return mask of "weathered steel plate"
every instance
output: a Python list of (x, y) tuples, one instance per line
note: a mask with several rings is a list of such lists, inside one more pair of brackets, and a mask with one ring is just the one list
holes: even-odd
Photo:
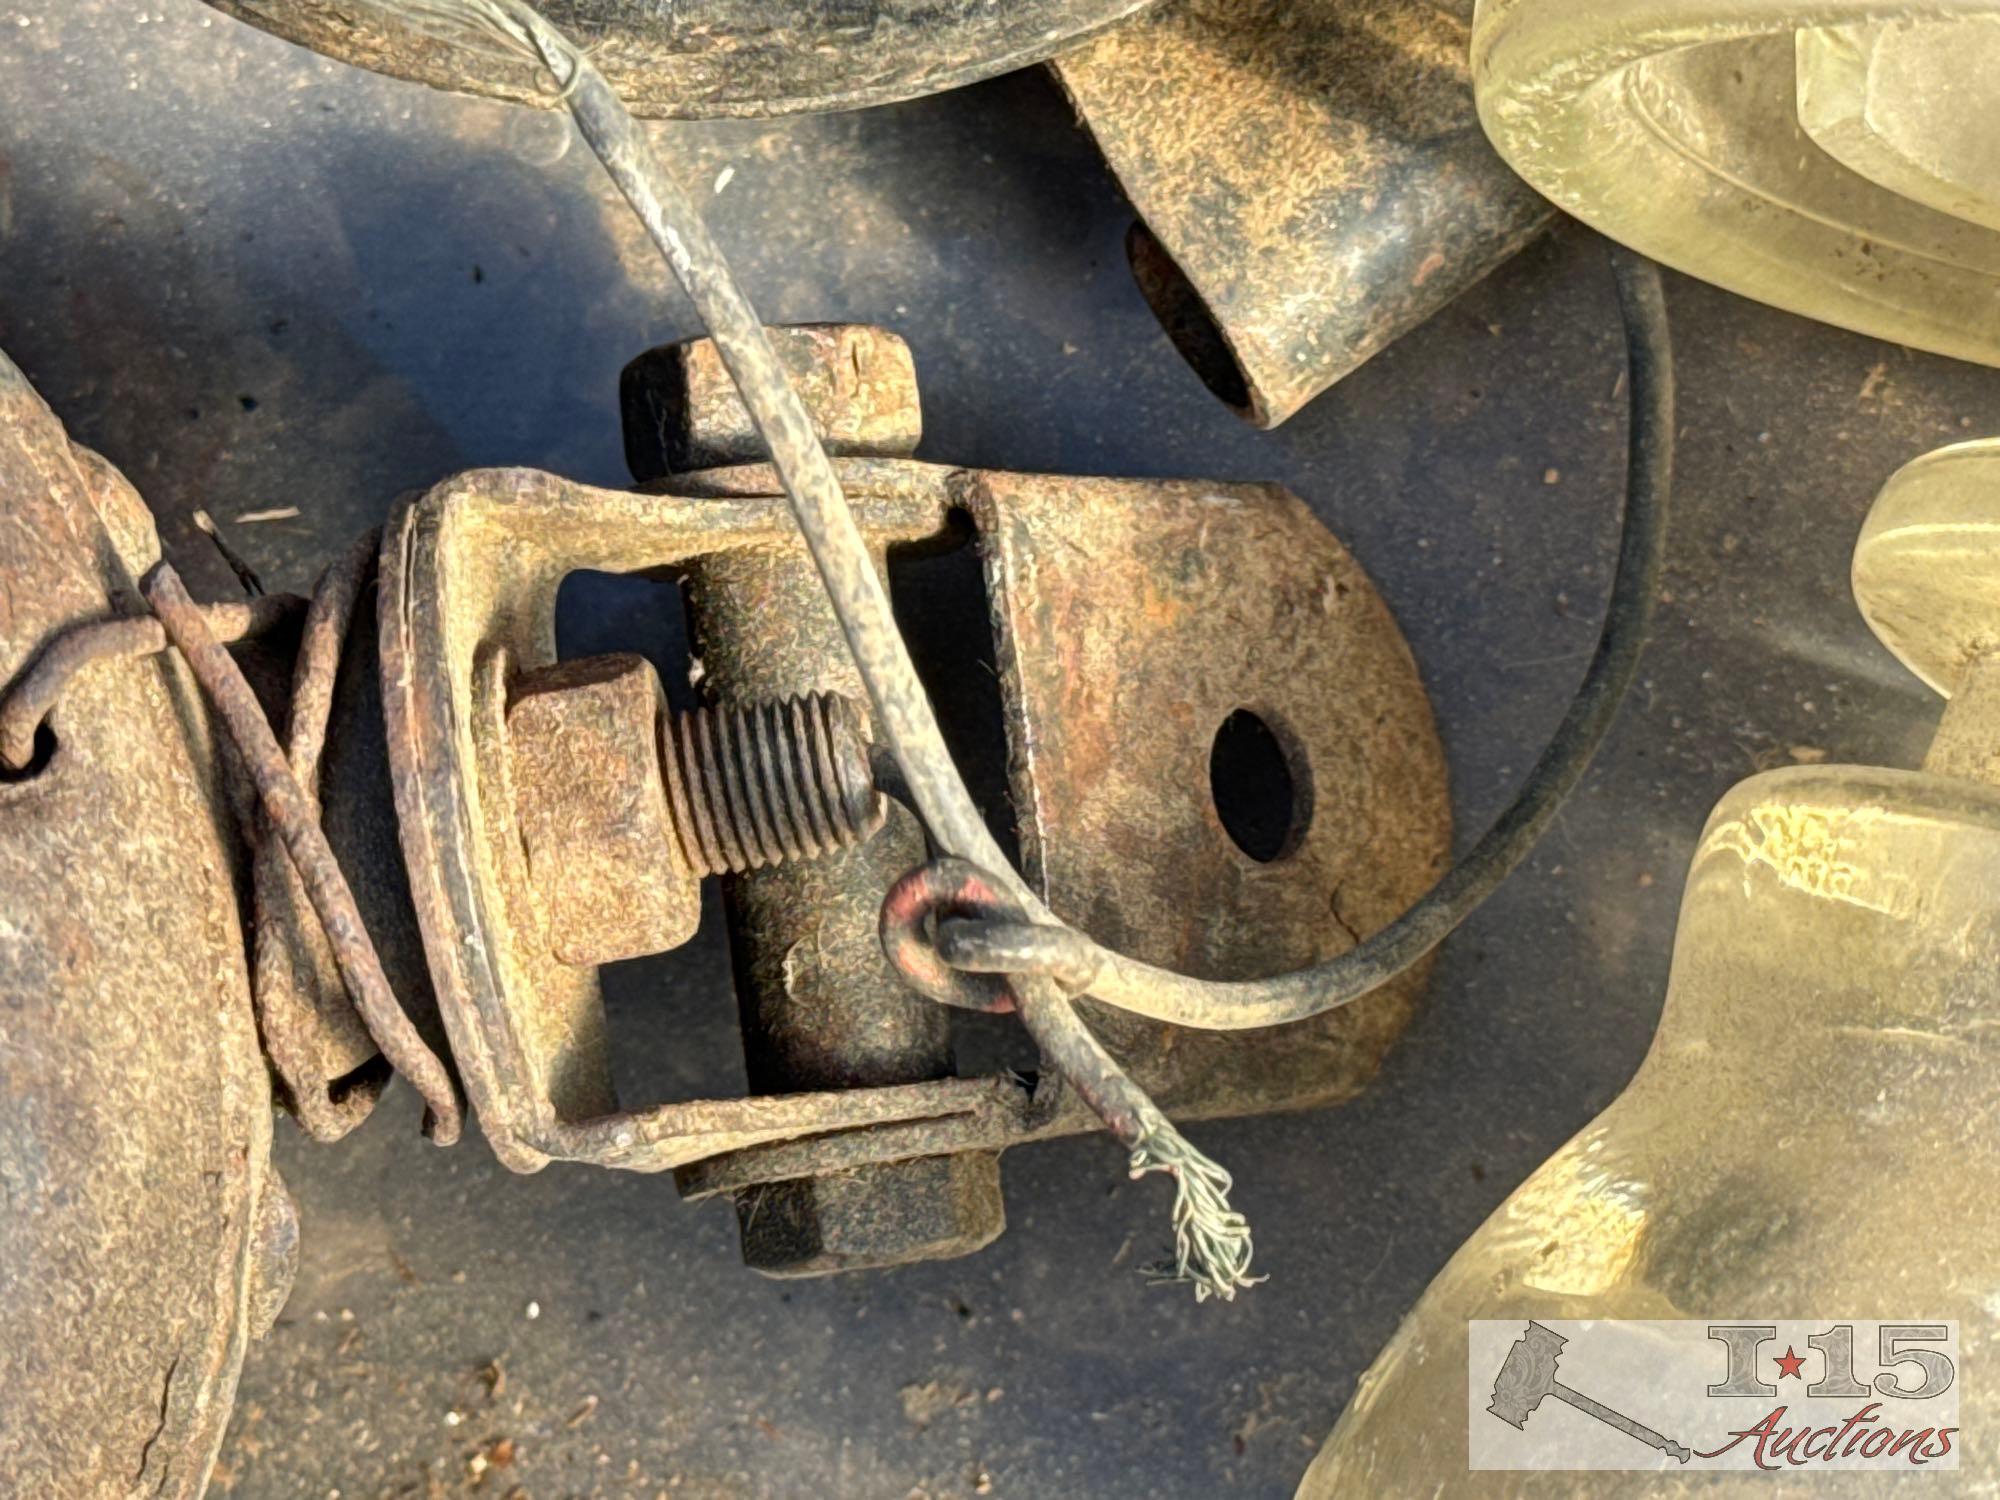
[[(224, 800), (212, 782), (216, 762), (195, 689), (173, 655), (99, 663), (77, 677), (49, 720), (55, 746), (40, 771), (0, 782), (0, 1467), (8, 1492), (36, 1496), (199, 1495), (223, 1433), (248, 1337), (282, 1302), (296, 1226), (269, 1161), (270, 1091), (252, 1016)], [(10, 681), (60, 630), (134, 607), (138, 577), (159, 556), (152, 518), (134, 490), (98, 456), (76, 447), (18, 370), (0, 357), (0, 682)]]
[[(976, 473), (957, 490), (978, 524), (987, 561), (1025, 871), (1054, 911), (1108, 945), (1146, 961), (1213, 979), (1254, 979), (1335, 957), (1401, 914), (1442, 875), (1450, 852), (1450, 817), (1444, 756), (1415, 664), (1388, 608), (1354, 559), (1297, 498), (1279, 487)], [(1093, 1028), (1164, 1108), (1183, 1119), (1335, 1104), (1360, 1091), (1408, 1020), (1428, 974), (1427, 963), (1355, 1004), (1291, 1026), (1231, 1033), (1189, 1031), (1084, 1002)], [(1293, 793), (1262, 859), (1236, 842), (1217, 806), (1240, 792), (1270, 800), (1288, 778)], [(1254, 715), (1283, 765), (1211, 766), (1221, 730)]]

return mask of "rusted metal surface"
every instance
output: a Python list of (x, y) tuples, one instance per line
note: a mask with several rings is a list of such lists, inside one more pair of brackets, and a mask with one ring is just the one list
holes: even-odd
[[(252, 1016), (231, 854), (233, 835), (200, 696), (175, 655), (106, 658), (72, 678), (54, 704), (31, 770), (0, 781), (0, 1277), (0, 1471), (10, 1492), (26, 1495), (199, 1495), (221, 1439), (248, 1337), (282, 1301), (290, 1273), (279, 1226), (290, 1212), (269, 1163), (270, 1093)], [(132, 488), (99, 457), (75, 446), (14, 365), (0, 358), (0, 683), (11, 681), (68, 628), (139, 608), (137, 580), (159, 557), (152, 519)]]
[[(292, 768), (308, 800), (318, 801), (331, 720), (341, 721), (333, 736), (336, 796), (327, 834), (342, 866), (360, 871), (352, 883), (366, 930), (386, 943), (393, 991), (418, 995), (419, 1011), (430, 1016), (428, 980), (395, 848), (382, 754), (372, 648), (350, 653), (346, 642), (372, 580), (378, 537), (370, 532), (327, 568), (311, 599), (275, 594), (194, 606), (217, 643), (251, 642), (260, 701), (270, 717), (287, 721)], [(252, 987), (261, 1039), (282, 1088), (280, 1099), (315, 1139), (337, 1140), (367, 1117), (392, 1073), (341, 978), (338, 962), (282, 843), (254, 811), (246, 810), (244, 831), (251, 849), (254, 952)], [(0, 772), (29, 765), (45, 723), (77, 674), (101, 662), (152, 656), (168, 648), (168, 635), (157, 615), (86, 621), (52, 639), (0, 698)], [(295, 641), (281, 628), (302, 617), (303, 627)], [(278, 657), (291, 659), (290, 673), (281, 673)]]
[[(737, 1192), (747, 1256), (763, 1270), (795, 1275), (964, 1252), (1000, 1231), (995, 1152), (1012, 1142), (1092, 1127), (1084, 1101), (998, 1079), (953, 1079), (951, 1013), (903, 987), (875, 931), (884, 891), (928, 857), (921, 830), (900, 807), (870, 839), (822, 859), (750, 869), (759, 838), (779, 827), (771, 780), (711, 773), (758, 770), (760, 755), (680, 736), (651, 684), (619, 712), (650, 725), (669, 767), (696, 768), (747, 819), (702, 862), (738, 869), (725, 885), (752, 1097), (621, 1110), (614, 1095), (596, 973), (559, 956), (533, 864), (547, 832), (525, 832), (524, 813), (565, 760), (509, 750), (534, 686), (619, 673), (555, 664), (552, 605), (562, 578), (576, 568), (677, 574), (688, 601), (704, 692), (718, 703), (824, 692), (859, 700), (853, 661), (768, 464), (743, 462), (677, 475), (668, 455), (696, 451), (739, 418), (720, 395), (693, 410), (642, 396), (643, 377), (627, 377), (627, 409), (643, 412), (634, 467), (668, 474), (658, 495), (600, 490), (521, 470), (467, 474), (401, 506), (384, 535), (384, 699), (407, 858), (456, 1058), (496, 1152), (519, 1171), (559, 1158), (680, 1173), (684, 1192)], [(1408, 650), (1366, 576), (1296, 500), (1275, 488), (988, 474), (895, 458), (832, 458), (879, 571), (889, 547), (941, 538), (959, 510), (974, 517), (1001, 654), (1002, 695), (1028, 876), (1058, 909), (1105, 939), (1209, 977), (1256, 977), (1328, 956), (1395, 916), (1436, 878), (1449, 843), (1442, 756)], [(1288, 1029), (1202, 1037), (1133, 1018), (1092, 1015), (1113, 1057), (1176, 1114), (1197, 1116), (1315, 1105), (1350, 1097), (1408, 1019), (1422, 976), (1413, 974), (1365, 1005)], [(1247, 708), (1279, 734), (1300, 797), (1278, 858), (1264, 864), (1239, 850), (1217, 815), (1209, 774), (1217, 731)], [(656, 752), (628, 721), (607, 775), (628, 788)], [(639, 820), (655, 845), (680, 828), (671, 794)], [(876, 400), (866, 380), (820, 384), (821, 401)], [(700, 369), (699, 350), (646, 357), (654, 371)], [(842, 330), (814, 330), (821, 353), (858, 347)], [(837, 410), (814, 413), (824, 430), (842, 431)], [(596, 839), (625, 836), (616, 816)]]
[(656, 672), (644, 658), (628, 653), (561, 662), (526, 676), (514, 689), (507, 722), (515, 805), (529, 876), (546, 918), (547, 942), (561, 962), (583, 967), (669, 950), (691, 938), (699, 923), (701, 876), (753, 870), (820, 855), (866, 839), (883, 821), (884, 801), (869, 782), (859, 717), (846, 701), (825, 694), (671, 714)]
[[(553, 604), (561, 579), (573, 570), (682, 571), (732, 556), (806, 572), (811, 566), (767, 465), (745, 465), (680, 478), (678, 496), (602, 490), (526, 470), (470, 472), (400, 506), (386, 529), (382, 564), (384, 700), (405, 855), (455, 1061), (490, 1143), (506, 1165), (530, 1172), (557, 1158), (656, 1171), (754, 1145), (889, 1124), (992, 1116), (1021, 1091), (1003, 1080), (957, 1079), (668, 1104), (637, 1112), (619, 1109), (611, 1081), (596, 973), (560, 963), (544, 944), (519, 843), (504, 720), (507, 679), (554, 663)], [(950, 469), (892, 459), (835, 460), (867, 534), (879, 546), (934, 537), (947, 527)], [(884, 999), (923, 1010), (888, 972), (872, 939), (882, 884), (849, 918), (881, 967)], [(898, 812), (863, 851), (892, 836)], [(920, 838), (907, 851), (913, 864), (924, 857)]]
[[(1331, 956), (1391, 920), (1434, 881), (1448, 855), (1449, 821), (1442, 755), (1414, 667), (1389, 614), (1356, 564), (1291, 496), (1272, 488), (954, 474), (947, 482), (979, 522), (1003, 649), (1002, 670), (1028, 870), (1058, 911), (1146, 958), (1212, 977), (1255, 977)], [(1420, 968), (1360, 1005), (1297, 1026), (1228, 1035), (1187, 1032), (1130, 1017), (1093, 1016), (1120, 1060), (1180, 1118), (1336, 1103), (1364, 1086), (1408, 1018), (1425, 975)], [(1091, 1116), (1071, 1099), (1053, 1118), (1027, 1124), (1019, 1110), (770, 1146), (683, 1170), (682, 1190), (697, 1196), (789, 1170), (838, 1169), (907, 1152), (996, 1145), (1090, 1128)], [(1243, 706), (1255, 706), (1282, 732), (1308, 800), (1283, 858), (1262, 864), (1235, 847), (1214, 812), (1206, 773), (1214, 733)], [(1113, 605), (1122, 578), (1136, 607)]]
[[(695, 1101), (629, 1113), (618, 1108), (608, 1066), (602, 1002), (594, 971), (560, 963), (545, 942), (519, 840), (505, 723), (508, 683), (554, 663), (553, 600), (563, 577), (575, 569), (636, 572), (685, 569), (699, 558), (731, 553), (804, 564), (803, 550), (781, 499), (659, 496), (595, 489), (526, 470), (469, 473), (399, 507), (385, 532), (382, 570), (384, 701), (406, 862), (455, 1059), (494, 1150), (516, 1170), (533, 1170), (558, 1157), (657, 1171), (712, 1153), (805, 1132), (965, 1112), (986, 1086), (968, 1079), (805, 1096)], [(931, 535), (943, 525), (943, 485), (900, 476), (874, 493), (866, 525), (883, 543)]]
[[(591, 49), (607, 77), (638, 115), (654, 117), (765, 116), (863, 107), (932, 93), (1040, 61), (1144, 7), (1150, 0), (790, 0), (687, 0), (665, 7), (656, 0), (549, 0), (541, 6), (550, 21)], [(556, 102), (531, 68), (475, 44), (422, 34), (384, 18), (363, 0), (209, 0), (223, 11), (338, 60), (443, 88), (547, 106)]]
[[(100, 662), (151, 656), (167, 649), (166, 632), (156, 617), (144, 615), (86, 621), (54, 638), (0, 699), (0, 771), (22, 772), (35, 756), (35, 739), (75, 675)], [(293, 596), (269, 595), (246, 601), (204, 605), (203, 616), (216, 640), (230, 643), (257, 636), (303, 609), (305, 601)]]
[(795, 1278), (885, 1267), (970, 1254), (990, 1244), (1005, 1228), (1005, 1216), (997, 1151), (973, 1151), (921, 1157), (753, 1185), (735, 1196), (744, 1263), (770, 1277)]
[[(725, 558), (741, 555), (756, 569), (787, 577), (800, 608), (759, 610), (754, 629), (775, 639), (812, 604), (826, 608), (790, 519), (771, 496), (741, 502), (600, 492), (539, 474), (468, 475), (398, 509), (385, 537), (383, 636), (385, 703), (407, 861), (455, 1054), (494, 1148), (510, 1166), (529, 1171), (558, 1156), (657, 1171), (713, 1152), (810, 1131), (964, 1113), (992, 1095), (989, 1084), (943, 1077), (908, 1087), (891, 1077), (878, 1086), (805, 1096), (689, 1102), (633, 1114), (618, 1110), (607, 1064), (602, 1008), (595, 973), (559, 962), (542, 937), (516, 823), (517, 799), (504, 722), (508, 685), (553, 663), (553, 596), (563, 577), (576, 568), (626, 571), (684, 570), (697, 597), (696, 566), (720, 590)], [(934, 534), (944, 523), (942, 484), (905, 475), (893, 466), (867, 523), (879, 546)], [(857, 940), (843, 940), (845, 954), (883, 966), (872, 941), (873, 907), (886, 880), (877, 880)], [(882, 998), (931, 1028), (931, 1010), (883, 976)], [(815, 670), (838, 689), (846, 657), (838, 652)], [(869, 820), (864, 807), (828, 805), (825, 819)], [(838, 779), (830, 721), (817, 749)], [(732, 670), (709, 652), (709, 682), (726, 683)], [(881, 836), (818, 867), (862, 856)], [(727, 823), (739, 834), (756, 829), (754, 814)], [(746, 878), (788, 878), (781, 869)]]
[[(906, 342), (892, 331), (868, 325), (811, 324), (770, 329), (773, 347), (827, 450), (847, 456), (905, 456), (914, 452), (923, 433), (914, 362)], [(713, 342), (704, 337), (661, 346), (631, 361), (620, 380), (628, 466), (639, 483), (705, 468), (764, 459), (769, 455)]]
[[(931, 1081), (953, 1073), (949, 1013), (899, 984), (876, 938), (876, 915), (884, 891), (926, 852), (922, 829), (898, 806), (874, 839), (831, 858), (743, 875), (724, 884), (749, 1085), (758, 1093), (851, 1089)], [(996, 1157), (946, 1170), (928, 1161), (859, 1169), (852, 1180), (801, 1179), (767, 1186), (737, 1202), (745, 1260), (768, 1274), (801, 1275), (966, 1253), (991, 1240), (1003, 1228)], [(703, 664), (703, 689), (728, 696), (830, 690), (859, 697), (864, 691), (811, 558), (799, 546), (774, 556), (731, 550), (692, 560), (684, 582), (693, 641)], [(874, 542), (880, 569), (887, 541)]]
[[(919, 824), (899, 806), (875, 838), (832, 859), (743, 875), (724, 886), (749, 1084), (758, 1093), (848, 1089), (936, 1081), (953, 1074), (950, 1015), (899, 985), (875, 935), (882, 892), (927, 852)], [(1004, 1227), (997, 1154), (976, 1152), (962, 1157), (917, 1159), (763, 1184), (736, 1199), (745, 1262), (771, 1275), (809, 1275), (965, 1254), (991, 1241)], [(866, 702), (865, 688), (812, 559), (799, 547), (774, 557), (730, 551), (693, 560), (685, 577), (690, 629), (703, 665), (703, 692), (738, 697), (832, 691)], [(922, 432), (914, 366), (904, 341), (883, 329), (818, 326), (784, 331), (772, 340), (829, 455), (912, 452)], [(703, 338), (643, 357), (624, 376), (627, 400), (657, 372), (677, 377), (654, 389), (666, 459), (680, 452), (733, 463), (768, 456), (713, 342)], [(870, 539), (874, 567), (886, 575), (886, 540)]]
[(1135, 276), (1170, 336), (1212, 391), (1260, 428), (1275, 426), (1514, 254), (1553, 213), (1490, 149), (1475, 117), (1469, 64), (1471, 0), (1318, 0), (1278, 7), (1255, 0), (1175, 0), (1052, 64), (1140, 215), (1127, 242)]
[[(974, 474), (954, 486), (979, 525), (994, 613), (1025, 871), (1053, 909), (1114, 950), (1199, 978), (1248, 979), (1289, 972), (1334, 956), (1398, 917), (1438, 879), (1450, 855), (1444, 758), (1414, 664), (1389, 611), (1358, 564), (1295, 497), (1275, 487)], [(1423, 984), (1423, 972), (1398, 979), (1360, 1003), (1294, 1025), (1237, 1035), (1183, 1030), (1079, 1001), (1094, 1028), (1168, 1112), (1185, 1117), (1330, 1103), (1359, 1091), (1408, 1019)], [(1217, 800), (1240, 791), (1271, 794), (1287, 772), (1291, 787), (1274, 858), (1253, 858), (1224, 827)], [(1248, 768), (1258, 785), (1230, 786), (1241, 774), (1214, 762), (1219, 736), (1240, 712), (1266, 725), (1284, 767)]]
[(679, 848), (690, 868), (699, 874), (743, 873), (792, 860), (815, 858), (871, 837), (886, 817), (886, 801), (871, 779), (864, 715), (850, 700), (835, 694), (815, 693), (774, 702), (704, 707), (670, 717), (660, 747)]
[(443, 1065), (418, 1034), (394, 994), (334, 854), (320, 826), (317, 806), (295, 777), (242, 671), (219, 642), (207, 632), (202, 614), (171, 567), (163, 562), (150, 569), (140, 588), (222, 722), (257, 791), (265, 815), (280, 839), (305, 889), (355, 1005), (384, 1056), (416, 1087), (428, 1106), (427, 1130), (440, 1145), (454, 1144), (461, 1130), (462, 1113), (455, 1089)]
[(661, 768), (660, 736), (667, 709), (658, 676), (642, 657), (627, 654), (563, 662), (524, 677), (515, 689), (507, 723), (518, 822), (530, 879), (546, 922), (546, 943), (563, 964), (586, 966), (672, 949), (693, 936), (700, 916), (699, 877), (681, 855)]
[(258, 1198), (252, 1236), (252, 1284), (245, 1314), (251, 1338), (262, 1339), (270, 1332), (282, 1312), (296, 1278), (301, 1255), (301, 1231), (298, 1211), (274, 1165)]
[(1007, 1077), (984, 1079), (990, 1094), (975, 1108), (933, 1118), (872, 1124), (775, 1141), (694, 1161), (677, 1169), (675, 1179), (682, 1196), (694, 1202), (725, 1192), (741, 1194), (762, 1184), (844, 1172), (871, 1165), (982, 1150), (995, 1151), (1032, 1141), (1085, 1133), (1098, 1128), (1097, 1118), (1080, 1096), (1061, 1090), (1052, 1110), (1038, 1111), (1028, 1090)]
[[(347, 991), (336, 957), (282, 841), (264, 816), (251, 818), (254, 911), (253, 993), (264, 1047), (300, 1127), (318, 1140), (336, 1140), (367, 1118), (391, 1073)], [(305, 796), (316, 804), (322, 800), (322, 767), (347, 647), (371, 577), (379, 538), (370, 532), (327, 568), (315, 589), (299, 641), (284, 710), (287, 758)], [(356, 904), (373, 940), (380, 902), (361, 903)], [(371, 885), (385, 879), (379, 859), (359, 861)], [(407, 968), (390, 983), (397, 994), (406, 992)], [(358, 861), (346, 858), (342, 869), (353, 869)], [(359, 726), (343, 722), (343, 734)]]
[(1001, 1015), (1015, 1011), (1014, 997), (1001, 976), (961, 972), (944, 962), (926, 925), (945, 920), (982, 919), (992, 917), (1021, 920), (1022, 913), (965, 861), (945, 859), (930, 862), (909, 872), (889, 890), (880, 908), (880, 938), (885, 952), (903, 983), (934, 1000), (964, 1009)]
[[(1076, 479), (978, 473), (952, 476), (952, 492), (978, 522), (996, 618), (1025, 869), (1055, 910), (1107, 944), (1206, 978), (1253, 978), (1333, 957), (1392, 920), (1433, 883), (1448, 859), (1450, 829), (1444, 759), (1414, 665), (1389, 613), (1357, 564), (1293, 497), (1275, 487)], [(1115, 1057), (1178, 1119), (1337, 1104), (1364, 1088), (1411, 1014), (1429, 968), (1424, 964), (1355, 1005), (1294, 1025), (1238, 1033), (1193, 1032), (1078, 1002)], [(911, 1151), (1000, 1145), (1092, 1128), (1093, 1116), (1072, 1098), (1053, 1117), (1030, 1123), (1019, 1108), (924, 1126), (899, 1125), (756, 1149), (682, 1170), (682, 1191), (696, 1197), (783, 1171), (834, 1170)], [(1218, 730), (1245, 707), (1269, 724), (1288, 758), (1295, 799), (1277, 858), (1261, 862), (1238, 847), (1216, 812), (1210, 754)]]

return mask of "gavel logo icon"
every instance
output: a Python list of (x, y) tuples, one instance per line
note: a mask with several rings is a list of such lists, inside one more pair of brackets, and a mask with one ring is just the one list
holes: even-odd
[(1686, 1465), (1692, 1455), (1689, 1448), (1558, 1382), (1555, 1377), (1560, 1354), (1568, 1339), (1531, 1320), (1523, 1337), (1512, 1345), (1495, 1381), (1489, 1412), (1518, 1429), (1525, 1430), (1526, 1421), (1545, 1397), (1552, 1396)]

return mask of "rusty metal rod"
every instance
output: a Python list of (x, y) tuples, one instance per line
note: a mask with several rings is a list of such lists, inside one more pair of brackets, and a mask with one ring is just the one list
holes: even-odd
[[(99, 662), (150, 656), (167, 648), (167, 634), (157, 617), (145, 615), (87, 621), (61, 633), (42, 651), (28, 671), (15, 681), (0, 701), (0, 768), (21, 772), (32, 761), (38, 731), (78, 673)], [(209, 632), (220, 642), (231, 643), (259, 636), (304, 608), (306, 601), (294, 595), (266, 595), (247, 601), (199, 606)]]
[(380, 546), (380, 529), (375, 527), (359, 536), (346, 552), (325, 568), (313, 586), (295, 668), (287, 735), (292, 770), (310, 797), (318, 800), (319, 764), (324, 749), (340, 662), (362, 594), (373, 579)]
[(203, 615), (170, 565), (162, 562), (142, 580), (141, 589), (175, 647), (181, 652), (243, 758), (266, 814), (284, 842), (326, 934), (354, 1003), (382, 1053), (417, 1089), (429, 1108), (425, 1131), (440, 1145), (454, 1144), (462, 1130), (462, 1110), (454, 1086), (442, 1063), (418, 1034), (394, 996), (335, 857), (320, 826), (316, 808), (294, 775), (241, 669), (209, 629)]
[[(290, 913), (301, 912), (310, 901), (294, 862), (268, 816), (257, 820), (251, 831), (253, 896), (256, 918), (253, 951), (253, 990), (262, 1040), (284, 1080), (291, 1084), (291, 1099), (299, 1123), (314, 1140), (335, 1141), (356, 1127), (373, 1108), (375, 1089), (356, 1089), (337, 1099), (316, 1084), (310, 1049), (302, 1049), (277, 996), (293, 978), (295, 961), (312, 970), (318, 965), (294, 952)], [(313, 587), (296, 659), (285, 739), (291, 771), (305, 797), (317, 808), (320, 801), (320, 768), (341, 658), (363, 592), (373, 576), (380, 539), (379, 529), (370, 529), (323, 571)]]

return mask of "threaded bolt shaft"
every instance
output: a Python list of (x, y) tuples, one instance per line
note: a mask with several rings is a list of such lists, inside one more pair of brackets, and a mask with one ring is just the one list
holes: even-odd
[(816, 694), (784, 700), (708, 707), (662, 717), (659, 747), (674, 828), (685, 863), (699, 874), (742, 873), (796, 859), (811, 858), (861, 842), (879, 828), (886, 814), (885, 801), (873, 785), (858, 712), (848, 700), (836, 694)]

